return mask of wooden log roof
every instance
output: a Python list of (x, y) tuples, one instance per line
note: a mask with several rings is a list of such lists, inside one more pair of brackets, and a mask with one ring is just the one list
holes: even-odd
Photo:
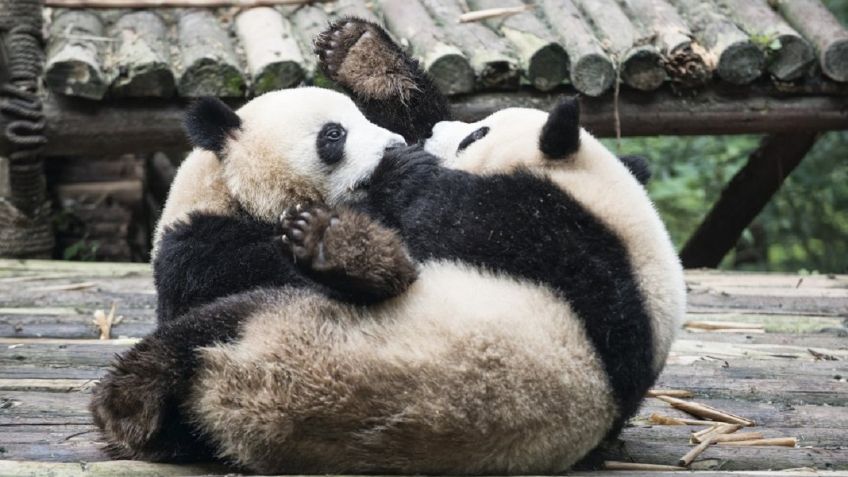
[(848, 30), (817, 0), (536, 0), (524, 13), (461, 24), (457, 20), (466, 5), (473, 9), (522, 5), (522, 0), (487, 1), (483, 0), (337, 0), (296, 6), (202, 9), (165, 8), (124, 10), (108, 9), (51, 9), (49, 16), (45, 84), (55, 94), (93, 99), (195, 97), (205, 95), (244, 98), (274, 89), (327, 82), (317, 70), (311, 47), (312, 38), (334, 18), (353, 14), (383, 23), (397, 39), (416, 55), (446, 94), (528, 90), (550, 91), (564, 84), (587, 96), (611, 95), (617, 77), (625, 89), (651, 92), (669, 84), (680, 89), (722, 85), (745, 88), (753, 84), (781, 85), (776, 92), (790, 85), (797, 90), (846, 92), (848, 80)]

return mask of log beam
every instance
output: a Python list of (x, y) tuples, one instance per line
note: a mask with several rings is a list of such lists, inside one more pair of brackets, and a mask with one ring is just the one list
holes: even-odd
[(776, 4), (778, 9), (788, 21), (794, 27), (815, 44), (818, 52), (822, 70), (829, 77), (837, 81), (848, 82), (848, 32), (820, 0), (777, 0)]
[(798, 165), (816, 141), (817, 134), (813, 132), (798, 132), (790, 134), (770, 135), (765, 137), (758, 148), (749, 157), (748, 161), (729, 182), (701, 224), (689, 239), (681, 251), (680, 255), (684, 268), (717, 267), (725, 255), (734, 247), (744, 230), (766, 205), (788, 176)]
[[(623, 90), (619, 100), (622, 136), (731, 134), (839, 130), (845, 129), (848, 124), (848, 113), (844, 96), (820, 96), (776, 98), (763, 91), (753, 90), (742, 96), (726, 95), (710, 89), (690, 98), (677, 97), (666, 87), (649, 94)], [(72, 155), (138, 153), (166, 150), (188, 149), (181, 126), (184, 104), (183, 100), (128, 99), (105, 102), (93, 102), (53, 95), (44, 102), (48, 143), (45, 150), (47, 155)], [(556, 93), (539, 93), (528, 88), (516, 93), (485, 93), (452, 98), (452, 111), (457, 120), (475, 121), (505, 107), (528, 107), (549, 110), (566, 94), (574, 94), (574, 90), (563, 90)], [(615, 137), (614, 104), (612, 97), (594, 98), (583, 97), (583, 125), (596, 136)], [(0, 156), (9, 152), (9, 143), (0, 136)], [(0, 117), (0, 131), (6, 127), (8, 119)]]

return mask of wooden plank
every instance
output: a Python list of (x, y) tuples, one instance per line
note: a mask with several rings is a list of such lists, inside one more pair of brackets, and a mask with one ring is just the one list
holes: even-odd
[(381, 5), (387, 27), (402, 41), (411, 45), (413, 54), (421, 59), (424, 68), (442, 92), (449, 95), (471, 92), (474, 88), (475, 73), (466, 55), (448, 40), (430, 16), (419, 0), (384, 0)]
[(819, 55), (819, 61), (823, 72), (832, 79), (843, 82), (848, 81), (848, 32), (820, 0), (775, 0), (778, 9), (789, 22), (793, 26), (815, 45)]
[(196, 97), (210, 95), (224, 97), (244, 97), (247, 87), (247, 83), (227, 32), (223, 30), (217, 18), (207, 10), (190, 10), (180, 16), (178, 26), (179, 48), (180, 52), (178, 90), (180, 95), (186, 97)]
[(235, 28), (244, 50), (251, 78), (252, 92), (257, 95), (273, 90), (294, 87), (304, 79), (304, 59), (293, 33), (292, 25), (275, 9), (268, 7), (258, 7), (244, 10), (235, 19)]
[(175, 90), (175, 78), (171, 66), (169, 47), (167, 40), (167, 28), (161, 17), (153, 11), (139, 11), (127, 13), (119, 18), (112, 29), (112, 36), (117, 42), (117, 47), (112, 57), (112, 63), (117, 73), (111, 85), (111, 95), (118, 97), (145, 97), (149, 96), (168, 97), (172, 96)]
[(102, 63), (110, 39), (105, 36), (102, 22), (98, 16), (89, 11), (67, 11), (58, 15), (51, 24), (45, 71), (45, 82), (52, 90), (61, 94), (99, 100), (103, 98), (111, 82), (110, 74)]
[(221, 466), (157, 464), (135, 461), (121, 461), (81, 463), (49, 463), (18, 461), (0, 460), (0, 475), (48, 475), (52, 477), (103, 477), (107, 476), (120, 477), (154, 477), (177, 476), (204, 475), (221, 472)]
[(328, 27), (330, 19), (324, 9), (313, 5), (303, 5), (296, 7), (286, 7), (282, 10), (291, 23), (298, 26), (293, 30), (302, 52), (304, 75), (313, 84), (322, 84), (327, 81), (318, 67), (317, 58), (313, 51), (313, 40)]
[(616, 76), (616, 72), (613, 62), (606, 54), (577, 7), (571, 0), (542, 0), (539, 4), (553, 30), (558, 33), (570, 60), (570, 82), (580, 92), (590, 96), (599, 96), (605, 92), (612, 86)]
[(702, 222), (679, 252), (684, 268), (717, 267), (726, 254), (735, 246), (739, 238), (751, 222), (761, 211), (814, 144), (818, 136), (812, 133), (796, 133), (794, 134), (770, 135), (765, 137), (758, 148), (750, 155), (746, 164), (734, 175)]
[[(753, 89), (741, 95), (707, 89), (693, 96), (682, 97), (662, 87), (648, 97), (633, 91), (621, 91), (618, 106), (622, 136), (667, 135), (700, 135), (842, 130), (848, 122), (848, 111), (844, 107), (844, 96), (772, 96), (773, 91)], [(48, 143), (45, 150), (46, 155), (138, 153), (164, 149), (172, 150), (189, 149), (180, 126), (184, 110), (181, 102), (151, 99), (96, 102), (51, 96), (45, 102)], [(512, 93), (480, 93), (454, 98), (451, 104), (455, 118), (466, 121), (476, 121), (496, 111), (509, 107), (532, 107), (549, 111), (566, 94), (574, 94), (574, 90), (567, 89), (551, 93), (523, 90)], [(583, 98), (582, 124), (598, 137), (615, 137), (614, 104), (613, 97)], [(9, 150), (10, 144), (0, 135), (0, 155)], [(0, 116), (0, 128), (6, 128), (9, 119)], [(469, 79), (474, 74), (468, 65)], [(108, 129), (112, 134), (101, 134)]]
[[(530, 10), (518, 14), (489, 19), (484, 22), (492, 29), (501, 33), (510, 42), (519, 61), (522, 72), (532, 86), (541, 91), (548, 91), (560, 85), (568, 75), (569, 59), (565, 49), (561, 46), (553, 32)], [(522, 7), (526, 5), (520, 0), (470, 0), (469, 5), (475, 9), (480, 10), (502, 7)]]
[(647, 40), (650, 36), (641, 34), (627, 17), (615, 0), (575, 0), (593, 26), (598, 38), (617, 63), (621, 81), (637, 90), (650, 91), (659, 87), (666, 79), (665, 70), (662, 65), (659, 51)]
[(717, 61), (716, 71), (723, 80), (735, 84), (748, 84), (759, 77), (765, 65), (765, 56), (756, 44), (728, 18), (720, 12), (714, 3), (697, 0), (672, 0), (673, 4), (679, 9), (687, 20), (697, 39)]

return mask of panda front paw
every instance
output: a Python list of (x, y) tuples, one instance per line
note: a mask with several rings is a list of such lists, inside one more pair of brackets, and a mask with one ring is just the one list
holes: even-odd
[(317, 205), (306, 207), (297, 206), (289, 209), (281, 216), (282, 236), (282, 242), (291, 252), (295, 262), (318, 272), (325, 271), (333, 268), (324, 244), (324, 236), (328, 229), (339, 223), (339, 218), (324, 206)]
[(361, 97), (381, 100), (398, 99), (404, 102), (417, 88), (409, 59), (380, 26), (367, 21), (355, 18), (344, 18), (332, 24), (315, 39), (314, 50), (319, 59), (319, 65), (326, 76)]

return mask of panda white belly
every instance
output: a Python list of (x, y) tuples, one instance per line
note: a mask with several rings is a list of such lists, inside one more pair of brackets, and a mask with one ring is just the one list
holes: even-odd
[(416, 284), (402, 296), (377, 307), (357, 308), (332, 302), (309, 292), (286, 290), (269, 291), (279, 303), (248, 318), (241, 340), (202, 349), (202, 367), (194, 382), (189, 414), (217, 445), (223, 457), (248, 465), (256, 471), (320, 472), (344, 470), (349, 472), (482, 473), (547, 473), (565, 470), (599, 443), (616, 419), (614, 398), (601, 361), (580, 322), (567, 305), (547, 288), (489, 274), (459, 264), (425, 263)]

